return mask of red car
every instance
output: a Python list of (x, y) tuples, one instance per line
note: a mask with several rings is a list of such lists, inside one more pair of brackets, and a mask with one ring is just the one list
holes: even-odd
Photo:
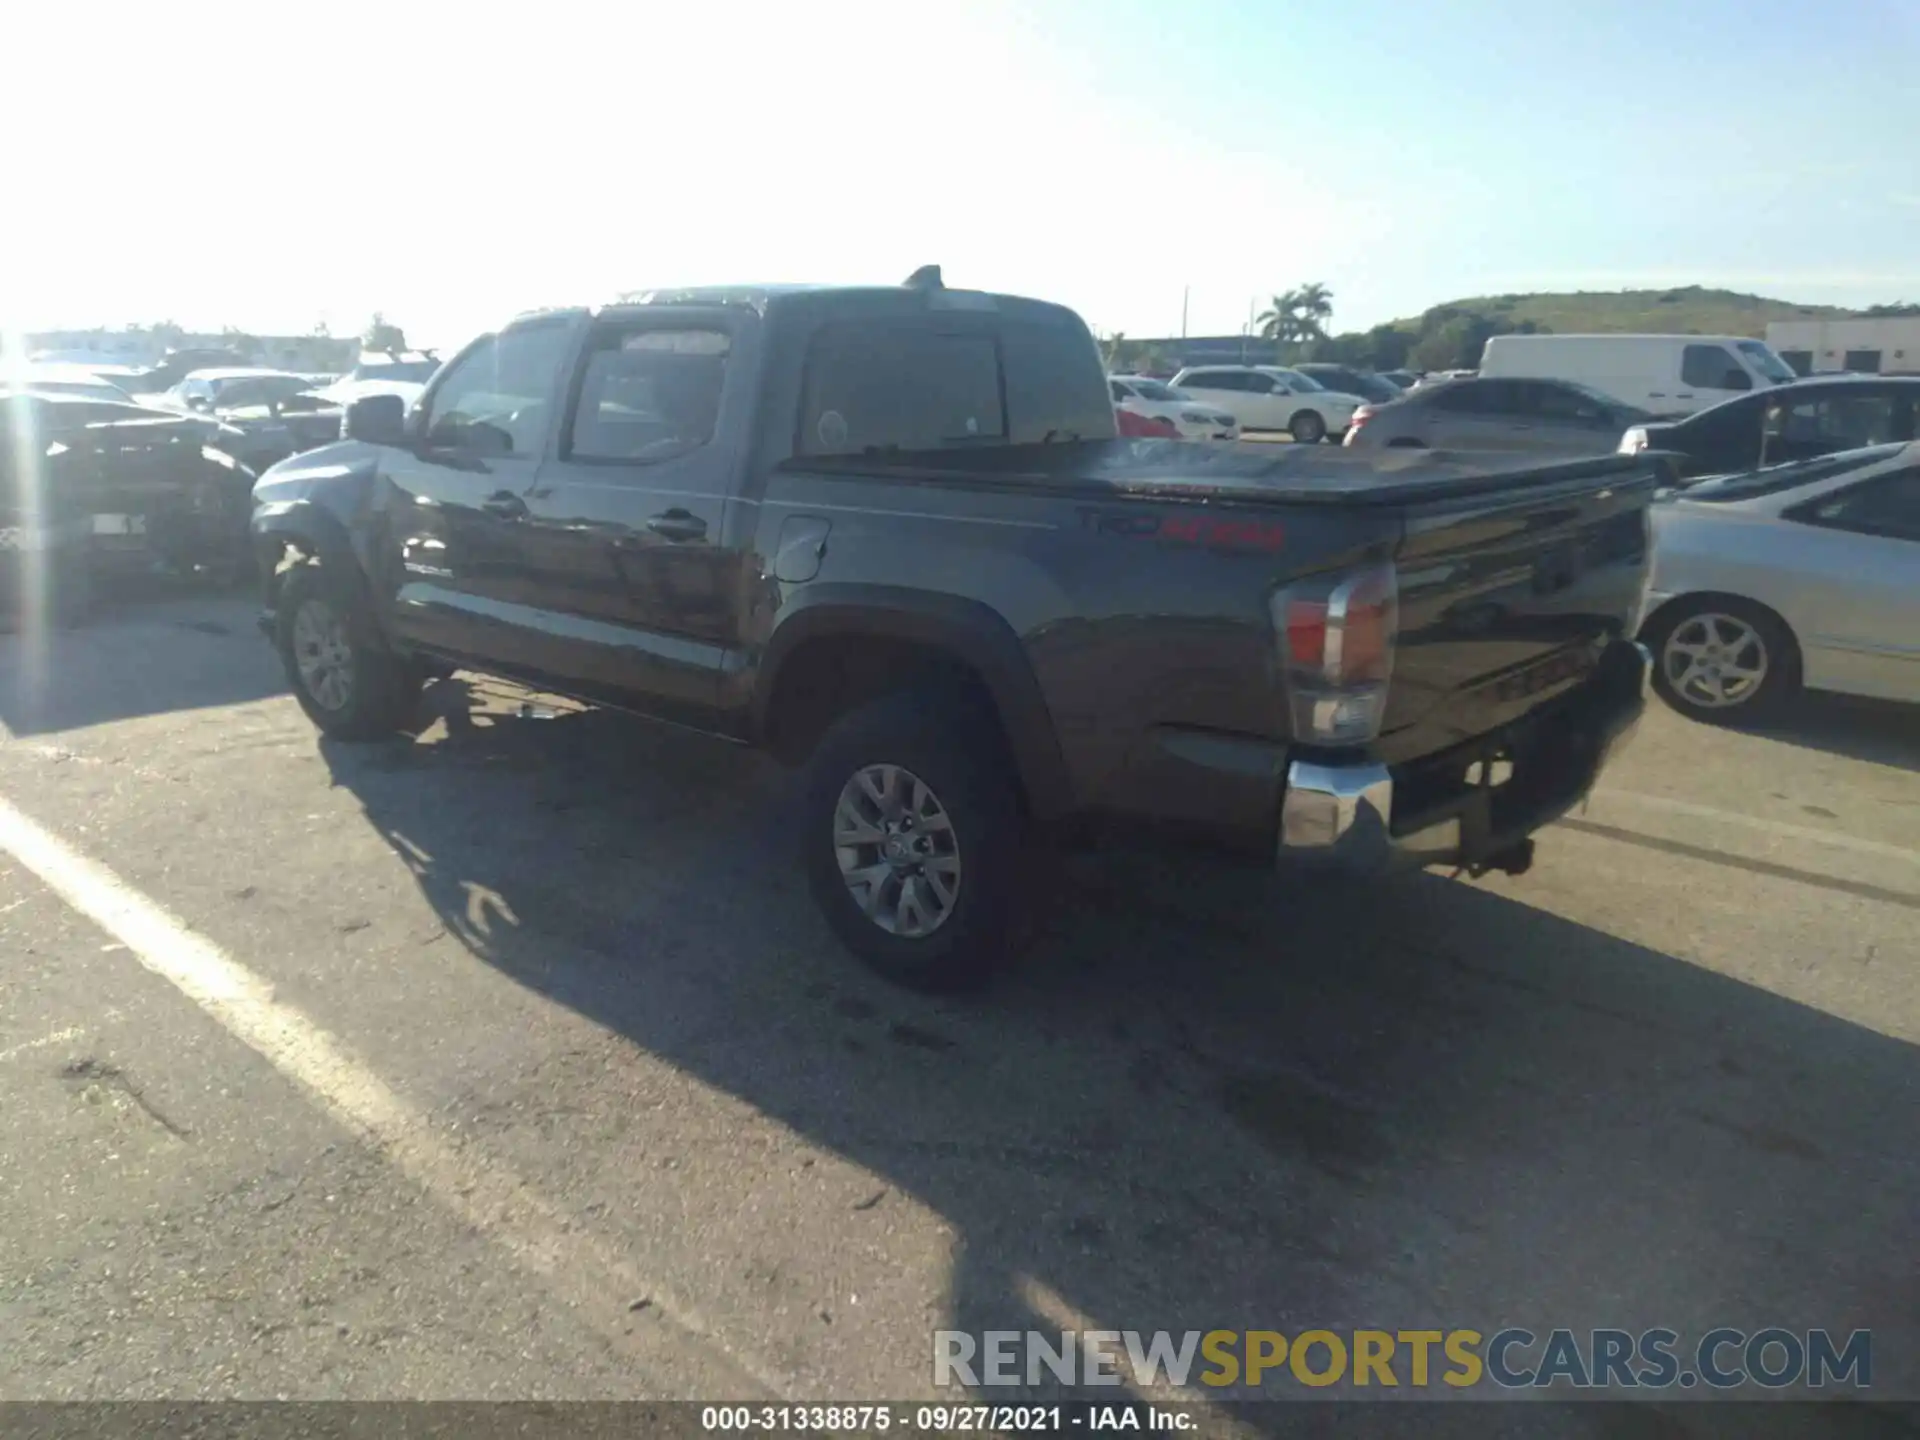
[(1166, 417), (1142, 415), (1122, 407), (1116, 407), (1115, 412), (1119, 435), (1124, 438), (1179, 438), (1179, 432), (1173, 421)]

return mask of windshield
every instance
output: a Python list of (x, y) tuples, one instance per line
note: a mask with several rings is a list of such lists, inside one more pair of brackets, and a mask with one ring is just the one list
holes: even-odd
[(1754, 471), (1704, 480), (1685, 489), (1686, 499), (1719, 502), (1746, 500), (1778, 493), (1893, 459), (1906, 448), (1906, 442), (1895, 442), (1766, 468)]
[(1736, 348), (1759, 372), (1775, 383), (1788, 383), (1800, 378), (1767, 344), (1756, 340), (1744, 340), (1737, 343)]
[(1186, 397), (1171, 387), (1161, 382), (1147, 379), (1133, 379), (1127, 382), (1140, 398), (1152, 401), (1177, 401)]

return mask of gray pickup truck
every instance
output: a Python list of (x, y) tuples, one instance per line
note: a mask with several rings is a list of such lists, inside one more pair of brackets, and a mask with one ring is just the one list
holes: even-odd
[(282, 462), (258, 481), (252, 523), (266, 584), (264, 622), (302, 707), (328, 735), (371, 739), (405, 728), (428, 677), (464, 666), (698, 728), (808, 766), (802, 855), (823, 913), (853, 952), (896, 981), (936, 989), (978, 982), (1004, 954), (1026, 838), (1134, 821), (1281, 862), (1527, 868), (1533, 832), (1578, 802), (1644, 709), (1648, 662), (1632, 638), (1647, 573), (1651, 473), (1631, 456), (1542, 465), (1500, 456), (1119, 440), (1095, 341), (1068, 309), (944, 286), (933, 269), (898, 287), (688, 290), (520, 317), (451, 358), (411, 408), (391, 396), (356, 403), (341, 442)]

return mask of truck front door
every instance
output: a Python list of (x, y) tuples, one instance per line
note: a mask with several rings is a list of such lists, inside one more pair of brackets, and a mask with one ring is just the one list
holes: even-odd
[(526, 557), (555, 620), (551, 657), (567, 688), (688, 723), (709, 724), (717, 707), (721, 665), (738, 639), (752, 584), (746, 551), (752, 524), (729, 495), (751, 429), (748, 349), (757, 335), (738, 310), (675, 307), (652, 314), (607, 314), (594, 323), (573, 376), (556, 454), (529, 495)]
[(542, 463), (577, 322), (563, 315), (516, 324), (471, 346), (452, 362), (424, 395), (410, 446), (382, 450), (380, 501), (388, 507), (380, 566), (389, 598), (389, 625), (404, 641), (534, 677), (541, 672), (544, 597), (524, 558), (527, 500)]

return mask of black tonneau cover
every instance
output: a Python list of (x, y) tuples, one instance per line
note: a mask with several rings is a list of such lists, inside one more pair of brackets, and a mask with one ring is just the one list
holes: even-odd
[(1559, 459), (1501, 453), (1414, 449), (1350, 450), (1345, 448), (1246, 442), (1228, 445), (1167, 440), (1110, 440), (793, 459), (781, 468), (825, 475), (836, 473), (931, 483), (1062, 491), (1110, 497), (1132, 495), (1162, 499), (1264, 503), (1388, 506), (1579, 482), (1654, 480), (1654, 470), (1637, 457), (1624, 455)]

